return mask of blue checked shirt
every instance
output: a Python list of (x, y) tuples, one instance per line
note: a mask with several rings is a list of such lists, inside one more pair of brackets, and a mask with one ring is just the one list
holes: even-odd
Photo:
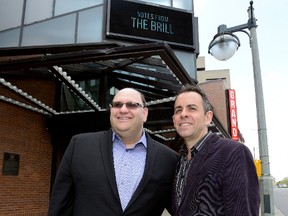
[(125, 145), (122, 141), (119, 136), (113, 133), (113, 156), (116, 179), (118, 191), (120, 198), (123, 211), (127, 206), (140, 181), (141, 181), (144, 171), (146, 161), (147, 149), (147, 141), (144, 131), (143, 134), (139, 141), (138, 141), (133, 148), (127, 149)]

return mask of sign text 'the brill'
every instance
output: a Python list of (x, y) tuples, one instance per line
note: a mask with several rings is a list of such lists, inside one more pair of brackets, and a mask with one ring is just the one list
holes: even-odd
[(158, 21), (145, 19), (141, 18), (131, 17), (132, 23), (132, 27), (138, 29), (146, 30), (155, 32), (159, 32), (167, 34), (175, 34), (172, 30), (172, 26), (170, 23), (164, 22), (160, 22)]

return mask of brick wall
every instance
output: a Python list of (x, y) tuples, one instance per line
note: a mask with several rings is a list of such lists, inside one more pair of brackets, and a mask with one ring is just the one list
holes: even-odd
[(203, 89), (214, 109), (214, 112), (218, 119), (222, 124), (225, 129), (225, 130), (229, 131), (228, 124), (227, 111), (228, 113), (227, 106), (227, 102), (226, 89), (225, 84), (223, 80), (214, 80), (216, 81), (211, 81), (203, 83), (200, 84), (201, 89)]
[[(52, 147), (49, 133), (46, 129), (46, 117), (42, 114), (37, 113), (8, 103), (0, 100), (0, 167), (1, 171), (0, 176), (0, 215), (11, 216), (46, 216), (49, 202)], [(37, 92), (38, 97), (41, 101), (50, 106), (53, 105), (55, 96), (55, 83), (43, 80), (10, 80), (11, 83), (19, 87), (26, 92), (32, 95)], [(4, 152), (20, 154), (19, 167), (19, 171), (18, 175), (3, 175)], [(0, 86), (0, 95), (16, 99), (16, 95)]]

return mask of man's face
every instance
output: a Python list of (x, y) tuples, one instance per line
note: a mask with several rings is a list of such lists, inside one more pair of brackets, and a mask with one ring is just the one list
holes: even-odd
[(174, 126), (178, 134), (186, 141), (191, 140), (195, 143), (205, 135), (208, 131), (208, 126), (212, 120), (213, 115), (211, 111), (210, 111), (205, 114), (203, 106), (203, 102), (202, 98), (198, 93), (194, 92), (185, 92), (177, 96), (174, 106), (174, 111), (173, 120)]
[(118, 92), (113, 99), (113, 103), (118, 105), (111, 108), (110, 113), (110, 119), (111, 125), (113, 129), (120, 137), (131, 136), (138, 136), (142, 131), (144, 122), (146, 122), (148, 114), (148, 109), (140, 106), (132, 107), (125, 103), (130, 103), (134, 104), (137, 103), (143, 106), (143, 103), (141, 99), (141, 95), (136, 91), (132, 89), (123, 89)]

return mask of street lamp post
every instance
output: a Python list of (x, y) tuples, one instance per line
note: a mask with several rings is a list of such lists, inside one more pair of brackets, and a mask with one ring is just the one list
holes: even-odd
[[(265, 114), (263, 93), (262, 84), (261, 72), (257, 38), (256, 27), (257, 29), (256, 19), (254, 15), (253, 1), (250, 1), (250, 5), (248, 9), (248, 15), (249, 19), (247, 23), (237, 26), (229, 28), (225, 25), (220, 25), (218, 28), (218, 33), (214, 37), (209, 46), (208, 53), (212, 54), (216, 59), (221, 60), (226, 60), (232, 57), (237, 50), (240, 45), (240, 41), (237, 36), (232, 33), (237, 32), (242, 32), (248, 35), (252, 54), (253, 69), (254, 77), (255, 95), (256, 101), (257, 119), (258, 129), (259, 151), (260, 158), (261, 162), (262, 174), (259, 180), (260, 187), (261, 205), (261, 215), (274, 215), (274, 202), (272, 181), (272, 177), (270, 174), (270, 168), (268, 146), (267, 138), (266, 119)], [(244, 29), (249, 29), (249, 32), (248, 32)]]

